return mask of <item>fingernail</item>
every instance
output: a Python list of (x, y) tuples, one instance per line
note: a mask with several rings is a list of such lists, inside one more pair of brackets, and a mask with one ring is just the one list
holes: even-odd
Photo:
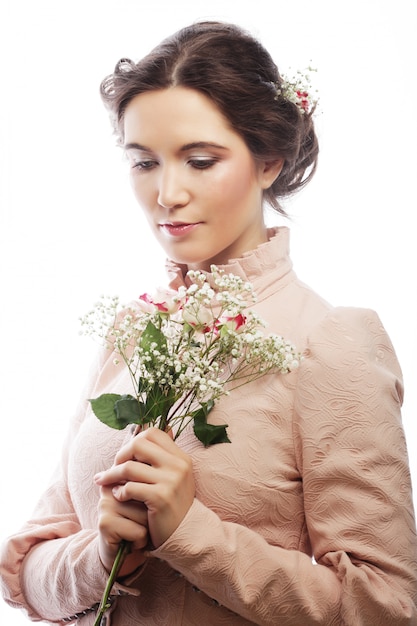
[(102, 480), (103, 472), (98, 472), (100, 473), (95, 474), (94, 479), (95, 482), (100, 482), (101, 478)]

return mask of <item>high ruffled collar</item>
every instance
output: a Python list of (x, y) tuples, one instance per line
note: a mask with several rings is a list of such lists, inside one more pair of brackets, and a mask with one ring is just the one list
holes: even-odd
[[(281, 226), (268, 229), (268, 241), (259, 245), (254, 249), (235, 259), (231, 259), (227, 264), (218, 267), (224, 271), (238, 276), (252, 283), (258, 295), (270, 286), (272, 281), (274, 285), (280, 279), (291, 272), (292, 264), (289, 254), (289, 227)], [(187, 284), (186, 274), (188, 269), (186, 265), (181, 265), (169, 260), (165, 263), (169, 281), (169, 285), (173, 290)]]

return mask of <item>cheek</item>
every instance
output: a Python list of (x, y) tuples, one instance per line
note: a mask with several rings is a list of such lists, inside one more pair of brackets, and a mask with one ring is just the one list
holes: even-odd
[(245, 160), (236, 163), (222, 179), (216, 187), (219, 196), (224, 199), (233, 200), (237, 202), (249, 197), (258, 186), (256, 183), (256, 177), (253, 166)]
[(134, 174), (136, 173), (130, 173), (129, 178), (130, 185), (135, 197), (135, 198), (139, 199), (142, 195), (143, 191), (143, 186), (139, 185), (139, 184), (137, 180), (137, 175)]
[(153, 204), (152, 200), (154, 195), (150, 186), (143, 180), (138, 180), (138, 176), (133, 173), (130, 176), (130, 184), (135, 198), (141, 208), (144, 212), (148, 212)]

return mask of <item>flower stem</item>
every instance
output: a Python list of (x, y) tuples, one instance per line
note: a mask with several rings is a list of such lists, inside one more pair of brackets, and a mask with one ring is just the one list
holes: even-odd
[(100, 626), (103, 617), (108, 608), (112, 605), (109, 601), (111, 590), (116, 579), (121, 566), (126, 556), (130, 551), (130, 546), (129, 542), (122, 540), (119, 545), (119, 548), (114, 561), (106, 586), (99, 606), (97, 612), (94, 626)]

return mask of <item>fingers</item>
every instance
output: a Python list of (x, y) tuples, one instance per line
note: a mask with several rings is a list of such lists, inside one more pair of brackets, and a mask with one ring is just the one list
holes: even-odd
[(153, 482), (152, 477), (154, 470), (151, 465), (145, 463), (141, 463), (135, 460), (129, 460), (120, 465), (115, 465), (107, 471), (101, 472), (94, 477), (94, 479), (97, 485), (110, 487), (124, 485), (129, 481), (136, 482), (151, 483)]
[(109, 544), (118, 544), (122, 538), (133, 543), (135, 547), (140, 548), (145, 547), (147, 540), (147, 509), (143, 504), (136, 502), (120, 502), (114, 498), (111, 488), (101, 488), (101, 497), (99, 503), (99, 515), (98, 528), (104, 539)]
[[(177, 446), (170, 435), (152, 427), (139, 434), (126, 444), (117, 455), (114, 466), (108, 470), (95, 476), (95, 482), (103, 488), (110, 490), (114, 498), (122, 504), (143, 502), (146, 506), (148, 515), (147, 520), (149, 535), (155, 547), (161, 545), (179, 525), (189, 509), (195, 497), (195, 488), (192, 462), (190, 457)], [(127, 532), (123, 526), (123, 533)]]
[(126, 574), (145, 561), (143, 550), (148, 546), (149, 538), (146, 507), (142, 504), (137, 502), (121, 503), (114, 498), (111, 488), (104, 486), (101, 490), (101, 497), (99, 503), (99, 517), (98, 521), (99, 539), (99, 556), (106, 569), (110, 571), (122, 539), (130, 542), (131, 552), (125, 560), (123, 575)]
[(128, 503), (129, 501), (142, 502), (148, 507), (159, 509), (163, 507), (166, 502), (176, 495), (181, 488), (188, 484), (194, 484), (191, 460), (171, 455), (162, 466), (156, 467), (136, 461), (129, 461), (113, 467), (107, 471), (95, 477), (96, 483), (111, 489), (113, 496), (120, 502)]
[(166, 433), (156, 428), (150, 428), (141, 432), (120, 449), (115, 458), (115, 465), (120, 464), (132, 459), (153, 465), (163, 464), (164, 453), (186, 456), (174, 442), (172, 433)]
[(139, 524), (133, 523), (128, 518), (120, 517), (116, 519), (112, 516), (100, 516), (98, 528), (103, 541), (109, 546), (113, 546), (113, 552), (115, 552), (114, 548), (117, 548), (121, 540), (125, 540), (131, 543), (135, 549), (141, 549), (146, 547), (148, 540), (148, 534), (147, 527)]
[(139, 483), (153, 485), (163, 482), (173, 485), (180, 483), (192, 470), (192, 463), (190, 457), (175, 444), (170, 435), (155, 428), (151, 428), (141, 433), (134, 438), (120, 450), (115, 459), (115, 463), (109, 470), (97, 474), (94, 479), (97, 485), (115, 487), (114, 495), (120, 500), (126, 501), (130, 499), (145, 501), (135, 486), (128, 483)]

